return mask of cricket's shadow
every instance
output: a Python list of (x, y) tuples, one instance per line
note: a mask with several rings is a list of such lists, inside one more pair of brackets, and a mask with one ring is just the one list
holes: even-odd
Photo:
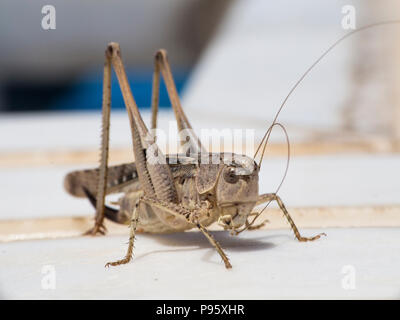
[[(179, 232), (181, 233), (165, 234), (140, 234), (141, 237), (145, 236), (157, 241), (170, 249), (152, 251), (136, 257), (136, 259), (141, 259), (148, 255), (157, 253), (189, 251), (209, 248), (203, 258), (204, 261), (210, 262), (211, 258), (214, 254), (219, 255), (201, 232)], [(257, 236), (261, 233), (257, 232), (253, 233), (258, 237), (245, 238), (240, 236), (232, 236), (226, 231), (211, 231), (213, 236), (227, 252), (256, 251), (267, 250), (277, 246), (270, 241), (274, 238), (282, 238), (280, 237), (290, 238), (288, 235), (273, 235)], [(180, 247), (175, 249), (170, 247)], [(181, 248), (184, 246), (189, 248)]]
[[(232, 236), (226, 231), (220, 230), (222, 231), (211, 231), (211, 233), (216, 240), (222, 245), (222, 247), (231, 251), (251, 251), (262, 250), (274, 247), (274, 243), (262, 241), (266, 239), (270, 239), (277, 236), (268, 235), (259, 237), (246, 238), (239, 236)], [(192, 231), (187, 232), (183, 232), (168, 234), (152, 234), (151, 237), (161, 243), (167, 246), (180, 246), (178, 247), (186, 246), (202, 248), (210, 248), (211, 245), (202, 232)]]

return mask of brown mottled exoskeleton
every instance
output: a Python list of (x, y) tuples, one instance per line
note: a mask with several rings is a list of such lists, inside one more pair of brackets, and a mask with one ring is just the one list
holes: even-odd
[[(229, 260), (221, 247), (206, 228), (216, 220), (225, 230), (230, 230), (233, 235), (247, 229), (256, 229), (262, 225), (252, 226), (248, 219), (259, 214), (252, 211), (259, 204), (276, 200), (299, 241), (310, 241), (320, 238), (320, 235), (308, 238), (301, 236), (283, 203), (276, 193), (259, 195), (258, 185), (259, 173), (259, 166), (251, 157), (229, 153), (207, 153), (194, 133), (188, 120), (181, 106), (165, 51), (160, 49), (155, 56), (155, 70), (153, 80), (152, 107), (152, 129), (156, 128), (159, 95), (160, 71), (163, 76), (175, 115), (179, 131), (187, 130), (191, 150), (183, 156), (167, 156), (165, 162), (154, 161), (155, 157), (163, 158), (163, 155), (142, 119), (131, 92), (121, 58), (119, 44), (110, 42), (106, 50), (105, 56), (103, 96), (103, 125), (101, 163), (99, 169), (76, 171), (70, 173), (66, 176), (64, 185), (67, 191), (74, 196), (87, 197), (96, 208), (95, 226), (87, 234), (95, 235), (99, 233), (104, 234), (105, 230), (103, 223), (105, 217), (117, 223), (130, 224), (129, 246), (125, 258), (119, 261), (107, 263), (106, 266), (114, 266), (127, 263), (132, 259), (133, 245), (136, 230), (152, 233), (165, 233), (183, 231), (193, 228), (198, 228), (216, 249), (224, 261), (226, 268), (232, 268)], [(111, 99), (111, 65), (114, 69), (120, 85), (130, 122), (135, 163), (131, 163), (108, 167), (109, 136)], [(119, 210), (105, 206), (105, 195), (123, 191), (123, 196), (119, 201)]]

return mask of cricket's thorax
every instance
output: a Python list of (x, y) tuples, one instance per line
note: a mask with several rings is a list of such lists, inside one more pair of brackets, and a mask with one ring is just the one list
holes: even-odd
[[(199, 221), (202, 225), (207, 226), (216, 221), (219, 215), (219, 209), (216, 204), (215, 195), (211, 192), (204, 194), (199, 194), (196, 184), (196, 178), (199, 173), (199, 165), (188, 163), (187, 159), (175, 159), (175, 163), (170, 165), (174, 180), (174, 185), (177, 192), (179, 206), (189, 210), (201, 210), (202, 214), (199, 217)], [(150, 205), (143, 203), (139, 207), (139, 215), (138, 230), (151, 233), (160, 233), (177, 232), (187, 230), (193, 228), (194, 224), (190, 222), (182, 215), (175, 215), (163, 210), (155, 209)], [(136, 201), (144, 193), (141, 191), (127, 192), (121, 199), (120, 204), (120, 212), (126, 216), (128, 222), (132, 214)]]
[[(207, 195), (199, 195), (196, 190), (195, 175), (191, 177), (179, 178), (175, 178), (174, 181), (178, 196), (179, 206), (189, 210), (194, 210), (203, 209), (198, 221), (204, 226), (208, 226), (217, 220), (219, 215), (219, 209), (213, 201), (211, 196)], [(163, 233), (184, 231), (195, 227), (195, 225), (187, 220), (184, 216), (173, 214), (164, 210), (154, 208), (148, 204), (142, 203), (139, 207), (139, 215), (138, 230), (153, 233)], [(132, 209), (128, 212), (133, 213)]]

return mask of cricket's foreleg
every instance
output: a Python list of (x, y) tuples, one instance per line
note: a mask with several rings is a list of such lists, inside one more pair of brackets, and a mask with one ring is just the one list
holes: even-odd
[(257, 200), (257, 205), (263, 203), (270, 201), (276, 201), (284, 214), (290, 225), (298, 241), (303, 242), (309, 241), (313, 241), (318, 239), (322, 236), (327, 234), (323, 233), (319, 234), (313, 237), (302, 237), (298, 229), (290, 215), (281, 199), (278, 195), (274, 193), (269, 193), (271, 194), (264, 194), (260, 196), (258, 202)]
[(103, 223), (105, 214), (105, 199), (107, 183), (108, 160), (109, 150), (109, 141), (110, 119), (111, 97), (111, 59), (106, 55), (104, 67), (103, 86), (102, 117), (102, 128), (101, 151), (101, 155), (99, 175), (97, 191), (97, 197), (96, 210), (95, 223), (94, 227), (85, 233), (90, 235), (105, 234), (106, 229)]
[[(251, 231), (260, 229), (265, 226), (267, 222), (269, 222), (269, 220), (268, 220), (267, 219), (262, 222), (256, 225), (250, 224), (252, 225), (247, 226), (247, 230)], [(256, 212), (254, 212), (250, 214), (249, 217), (253, 216), (257, 216), (259, 214)]]
[(134, 245), (135, 235), (136, 230), (139, 219), (139, 209), (140, 199), (136, 202), (135, 206), (130, 224), (130, 231), (129, 242), (127, 251), (126, 255), (123, 259), (115, 261), (116, 262), (108, 262), (105, 266), (105, 267), (122, 265), (127, 263), (131, 261), (132, 259)]

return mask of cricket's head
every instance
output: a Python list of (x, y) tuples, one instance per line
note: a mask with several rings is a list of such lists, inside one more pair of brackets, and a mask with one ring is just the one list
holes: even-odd
[(232, 158), (228, 160), (224, 159), (224, 163), (220, 169), (218, 178), (215, 189), (217, 204), (220, 210), (219, 224), (225, 228), (223, 229), (234, 231), (244, 225), (256, 204), (258, 197), (258, 192), (259, 168), (255, 161), (251, 158), (243, 155), (238, 155), (234, 154)]

